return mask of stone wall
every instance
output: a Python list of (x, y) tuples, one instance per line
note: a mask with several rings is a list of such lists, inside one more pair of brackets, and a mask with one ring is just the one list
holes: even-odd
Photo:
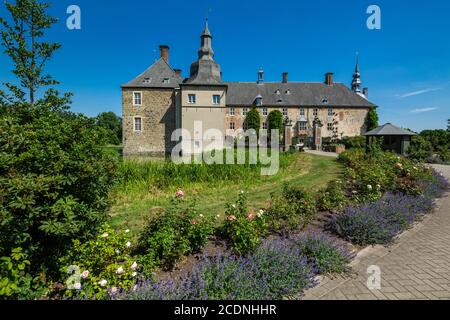
[[(179, 94), (178, 90), (168, 89), (150, 89), (144, 88), (134, 89), (124, 88), (122, 91), (122, 100), (123, 134), (124, 156), (135, 155), (161, 155), (170, 153), (175, 143), (171, 142), (171, 136), (176, 127), (176, 107)], [(142, 92), (142, 106), (133, 106), (133, 92)], [(142, 117), (142, 132), (134, 132), (134, 117)]]
[[(329, 117), (328, 114), (328, 107), (324, 108), (318, 108), (318, 117), (322, 122), (323, 125), (322, 132), (323, 137), (331, 137), (334, 133), (328, 129), (326, 124), (337, 122), (337, 124), (332, 127), (337, 127), (339, 138), (347, 136), (351, 137), (361, 135), (366, 131), (365, 122), (369, 108), (333, 108), (333, 116)], [(288, 107), (288, 117), (293, 121), (295, 136), (301, 135), (312, 136), (312, 122), (314, 119), (314, 108), (309, 108), (305, 107), (305, 114), (304, 119), (301, 119), (300, 114), (300, 107)], [(226, 107), (226, 128), (229, 129), (232, 121), (235, 125), (235, 129), (242, 129), (246, 117), (243, 112), (244, 107), (234, 107), (235, 115), (231, 117), (230, 112), (231, 107)], [(308, 124), (308, 130), (300, 132), (297, 123), (300, 120), (306, 120)], [(263, 116), (263, 109), (261, 106), (258, 110), (261, 116), (261, 129), (263, 123), (267, 121), (267, 116)], [(266, 107), (268, 110), (268, 115), (271, 111), (278, 110), (283, 113), (283, 107)], [(251, 107), (247, 107), (247, 111), (251, 111)]]

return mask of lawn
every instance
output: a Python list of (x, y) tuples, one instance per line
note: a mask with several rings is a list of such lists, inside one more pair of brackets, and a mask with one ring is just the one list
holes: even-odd
[[(336, 159), (301, 153), (297, 153), (287, 156), (284, 160), (284, 164), (277, 175), (266, 177), (256, 176), (252, 174), (246, 179), (223, 180), (212, 182), (187, 182), (183, 185), (176, 184), (162, 188), (155, 186), (154, 182), (149, 179), (131, 180), (121, 182), (114, 189), (111, 194), (112, 205), (109, 212), (111, 218), (110, 222), (113, 227), (123, 229), (129, 229), (136, 236), (149, 218), (156, 214), (166, 206), (178, 188), (182, 188), (187, 198), (196, 199), (198, 207), (205, 216), (210, 215), (215, 216), (219, 214), (223, 220), (226, 202), (235, 201), (240, 190), (248, 191), (249, 206), (253, 209), (265, 208), (270, 200), (271, 193), (280, 193), (284, 182), (297, 183), (312, 191), (325, 186), (327, 182), (341, 174), (341, 168)], [(126, 166), (129, 160), (124, 160), (124, 166)]]

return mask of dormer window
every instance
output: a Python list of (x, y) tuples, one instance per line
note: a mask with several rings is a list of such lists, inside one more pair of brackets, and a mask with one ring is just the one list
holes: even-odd
[(290, 95), (291, 93), (291, 91), (289, 89), (285, 91), (286, 95)]
[(151, 78), (145, 77), (147, 78), (144, 78), (143, 82), (149, 84), (147, 83), (151, 83)]
[(262, 106), (263, 102), (262, 99), (263, 99), (261, 95), (258, 95), (255, 99), (255, 105), (258, 106)]
[(277, 99), (277, 103), (282, 103), (283, 101), (283, 99), (281, 97)]
[(281, 93), (279, 89), (278, 88), (275, 92), (276, 95), (280, 95)]
[(163, 81), (164, 84), (169, 84), (170, 82), (170, 78), (164, 78)]
[(324, 97), (322, 101), (323, 104), (328, 104), (328, 98), (326, 97)]

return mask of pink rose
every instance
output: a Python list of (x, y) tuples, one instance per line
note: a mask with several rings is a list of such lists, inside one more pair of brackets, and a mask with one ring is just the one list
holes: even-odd
[(228, 216), (228, 221), (232, 221), (231, 222), (236, 220), (236, 216), (233, 215), (229, 215), (231, 216)]
[(192, 219), (191, 222), (192, 225), (196, 225), (197, 223), (198, 222), (194, 219)]
[(176, 193), (176, 196), (179, 198), (183, 198), (184, 196), (184, 192), (182, 190), (178, 190)]
[(253, 213), (251, 211), (247, 216), (247, 218), (249, 221), (253, 221), (255, 217)]

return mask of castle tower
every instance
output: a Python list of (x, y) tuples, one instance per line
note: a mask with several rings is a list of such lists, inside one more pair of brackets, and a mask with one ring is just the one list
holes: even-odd
[(353, 78), (351, 86), (352, 90), (353, 91), (358, 94), (362, 93), (361, 92), (361, 81), (359, 69), (359, 55), (357, 55), (357, 59), (356, 64), (355, 71), (353, 75)]

